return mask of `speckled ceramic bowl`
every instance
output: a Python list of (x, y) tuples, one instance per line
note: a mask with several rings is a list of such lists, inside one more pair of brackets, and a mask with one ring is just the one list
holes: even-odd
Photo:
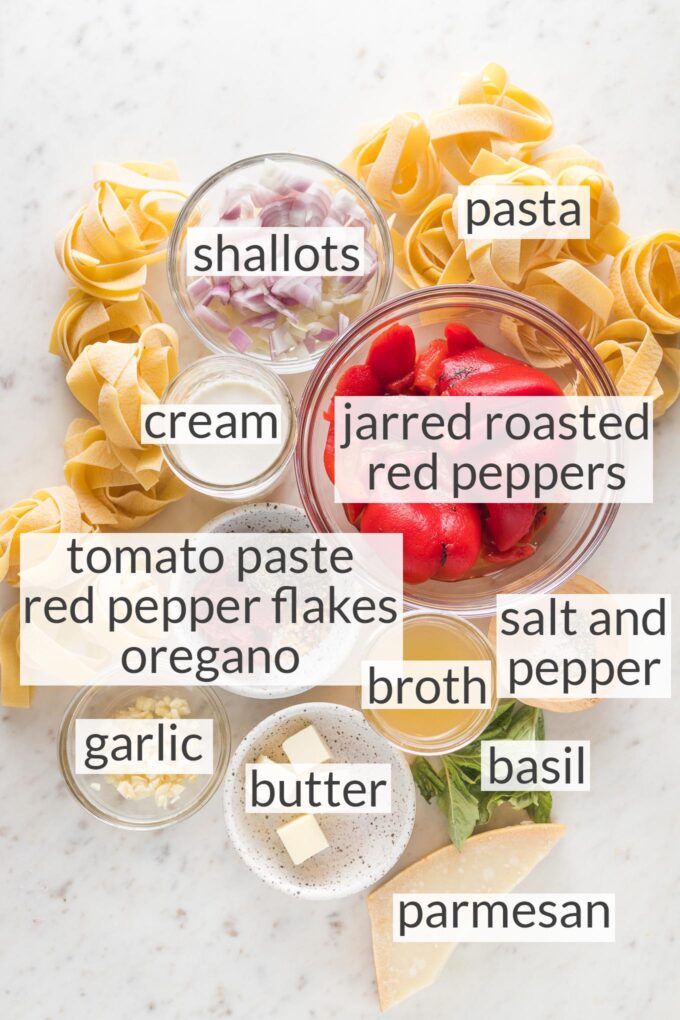
[[(404, 757), (368, 725), (360, 712), (342, 705), (318, 702), (287, 707), (263, 720), (240, 743), (234, 754), (225, 780), (224, 797), (226, 825), (231, 842), (247, 866), (263, 881), (289, 895), (308, 899), (329, 900), (357, 894), (381, 880), (397, 862), (408, 844), (414, 825), (416, 806), (415, 790), (409, 767)], [(293, 864), (276, 832), (277, 826), (295, 816), (246, 813), (244, 807), (245, 765), (264, 755), (280, 761), (286, 760), (280, 749), (283, 741), (308, 724), (314, 724), (337, 763), (389, 763), (392, 767), (392, 812), (388, 814), (338, 814), (318, 815), (319, 820), (330, 846), (298, 867)]]
[(261, 502), (239, 506), (220, 514), (206, 523), (200, 530), (201, 533), (287, 533), (296, 534), (313, 532), (312, 527), (304, 511), (299, 507), (293, 505), (271, 502)]
[[(207, 522), (200, 530), (201, 533), (217, 534), (228, 533), (271, 533), (296, 534), (309, 533), (313, 530), (306, 515), (302, 509), (294, 505), (271, 502), (262, 502), (243, 505), (230, 509)], [(288, 697), (310, 690), (314, 685), (300, 685), (288, 687), (276, 686), (261, 686), (229, 685), (227, 689), (231, 692), (243, 696), (258, 699), (272, 699)]]

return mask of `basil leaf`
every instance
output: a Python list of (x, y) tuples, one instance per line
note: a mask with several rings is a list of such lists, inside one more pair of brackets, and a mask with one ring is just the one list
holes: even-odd
[(433, 797), (439, 796), (445, 790), (445, 784), (441, 777), (434, 769), (429, 761), (422, 757), (418, 757), (411, 763), (411, 769), (414, 780), (423, 797), (429, 803)]
[(438, 796), (438, 803), (448, 816), (448, 829), (450, 838), (453, 844), (460, 850), (464, 842), (473, 832), (479, 817), (479, 809), (477, 797), (470, 789), (449, 756), (444, 759), (444, 774), (446, 782), (446, 789)]
[(505, 739), (512, 740), (532, 740), (536, 739), (536, 731), (537, 719), (540, 710), (522, 705), (514, 714), (506, 734)]
[(481, 790), (481, 741), (496, 740), (543, 740), (545, 731), (543, 711), (510, 699), (504, 699), (498, 704), (491, 722), (479, 739), (456, 752), (442, 756), (442, 772), (436, 772), (429, 760), (421, 757), (414, 760), (411, 767), (418, 788), (428, 802), (435, 798), (440, 808), (447, 815), (450, 839), (459, 850), (476, 826), (488, 822), (495, 807), (505, 802), (517, 810), (525, 809), (534, 822), (545, 822), (550, 820), (552, 801), (551, 793), (529, 791)]
[(527, 812), (534, 823), (545, 823), (550, 821), (552, 809), (552, 794), (547, 791), (537, 791), (533, 794), (535, 802), (527, 807)]

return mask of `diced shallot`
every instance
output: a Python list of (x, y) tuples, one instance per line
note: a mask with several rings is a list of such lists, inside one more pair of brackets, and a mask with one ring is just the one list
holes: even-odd
[(288, 351), (294, 345), (287, 325), (277, 327), (270, 332), (270, 348), (273, 358)]
[(229, 332), (231, 327), (224, 317), (205, 305), (199, 305), (195, 310), (195, 314), (206, 325), (217, 332), (225, 334)]
[(218, 283), (213, 284), (210, 290), (210, 297), (219, 299), (223, 304), (229, 302), (231, 294), (231, 288), (227, 278), (221, 278)]
[(229, 334), (229, 339), (232, 344), (238, 351), (242, 353), (250, 347), (252, 343), (252, 340), (244, 330), (238, 327), (234, 327)]
[(187, 293), (193, 304), (200, 304), (210, 293), (212, 289), (212, 285), (210, 279), (204, 275), (191, 280), (193, 281), (187, 285)]
[(244, 352), (254, 344), (261, 350), (268, 340), (271, 359), (279, 359), (303, 347), (312, 355), (347, 329), (351, 318), (360, 313), (367, 283), (378, 270), (378, 254), (368, 242), (372, 221), (369, 212), (350, 190), (304, 176), (293, 166), (274, 160), (265, 160), (259, 178), (235, 185), (226, 190), (220, 208), (220, 220), (226, 233), (232, 225), (252, 231), (252, 244), (259, 243), (259, 227), (337, 227), (360, 226), (366, 239), (363, 276), (336, 275), (325, 277), (304, 273), (297, 276), (256, 276), (246, 273), (229, 277), (201, 277), (188, 284), (187, 290), (198, 317), (210, 329), (226, 336), (237, 351)]

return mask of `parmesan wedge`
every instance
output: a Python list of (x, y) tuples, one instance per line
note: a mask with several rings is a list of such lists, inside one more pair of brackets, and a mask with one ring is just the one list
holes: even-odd
[(433, 983), (444, 967), (456, 944), (442, 943), (394, 942), (392, 936), (392, 898), (395, 893), (484, 893), (495, 894), (509, 892), (547, 855), (564, 833), (566, 827), (556, 824), (522, 824), (481, 833), (467, 840), (460, 851), (450, 844), (434, 852), (402, 871), (368, 896), (368, 906), (372, 932), (374, 958), (381, 1011), (386, 1010)]

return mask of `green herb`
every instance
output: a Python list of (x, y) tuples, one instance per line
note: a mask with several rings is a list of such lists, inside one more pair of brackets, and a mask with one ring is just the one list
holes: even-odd
[(459, 850), (478, 825), (487, 823), (493, 810), (502, 803), (525, 810), (534, 822), (546, 822), (550, 820), (553, 799), (549, 792), (527, 791), (481, 791), (481, 740), (542, 740), (544, 736), (544, 720), (542, 711), (509, 699), (500, 702), (489, 725), (478, 740), (454, 753), (442, 756), (440, 772), (436, 770), (429, 759), (421, 757), (415, 759), (411, 767), (415, 782), (424, 798), (429, 802), (434, 799), (448, 819), (448, 830), (452, 842)]

